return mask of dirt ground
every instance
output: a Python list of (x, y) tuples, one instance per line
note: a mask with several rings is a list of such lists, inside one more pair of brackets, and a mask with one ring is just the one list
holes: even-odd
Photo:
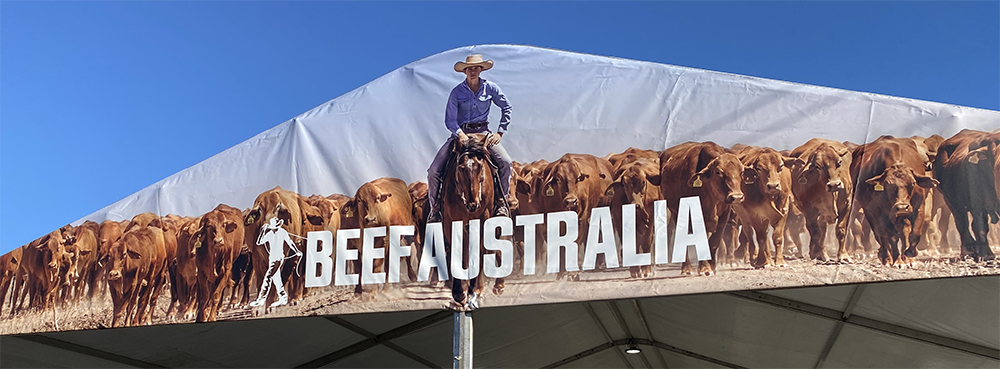
[[(653, 276), (646, 278), (630, 278), (628, 268), (581, 272), (578, 280), (557, 280), (553, 273), (524, 277), (516, 274), (506, 280), (506, 288), (501, 296), (492, 294), (493, 280), (488, 280), (481, 304), (482, 308), (501, 306), (588, 300), (599, 300), (740, 290), (758, 290), (776, 288), (915, 279), (1000, 274), (1000, 262), (976, 263), (959, 259), (956, 251), (941, 257), (933, 257), (923, 253), (911, 267), (883, 267), (873, 255), (857, 256), (851, 264), (825, 263), (795, 258), (786, 254), (786, 266), (755, 269), (741, 262), (719, 264), (715, 276), (699, 276), (681, 275), (679, 263), (653, 267)], [(297, 304), (278, 307), (267, 311), (236, 308), (221, 310), (219, 320), (235, 320), (255, 318), (347, 314), (368, 312), (447, 308), (451, 302), (450, 290), (440, 283), (433, 285), (425, 282), (392, 284), (382, 291), (371, 291), (361, 296), (355, 295), (353, 287), (334, 286), (309, 290), (309, 295)], [(9, 334), (106, 328), (110, 326), (112, 306), (110, 297), (106, 294), (89, 301), (85, 301), (44, 311), (28, 311), (9, 317), (10, 303), (4, 304), (0, 321), (0, 334)], [(170, 300), (169, 293), (163, 293), (157, 302), (152, 324), (176, 324), (190, 321), (168, 319), (165, 315)]]

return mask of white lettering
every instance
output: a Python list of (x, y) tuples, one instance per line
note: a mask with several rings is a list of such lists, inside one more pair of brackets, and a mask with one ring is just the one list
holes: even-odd
[(405, 246), (400, 245), (402, 236), (411, 236), (415, 234), (415, 226), (389, 226), (389, 240), (388, 279), (388, 283), (396, 283), (400, 282), (400, 261), (402, 257), (407, 257), (411, 255), (411, 249), (409, 245)]
[[(578, 217), (576, 213), (572, 211), (562, 211), (564, 212), (549, 213), (547, 221), (547, 258), (546, 273), (558, 273), (560, 269), (559, 258), (560, 260), (560, 248), (565, 250), (566, 262), (565, 269), (568, 271), (578, 271), (579, 267), (578, 246), (576, 242), (578, 234)], [(566, 228), (566, 234), (560, 235), (561, 224), (565, 224)]]
[(513, 221), (508, 217), (494, 217), (486, 220), (483, 227), (484, 234), (483, 245), (486, 250), (499, 251), (499, 256), (495, 253), (490, 255), (484, 255), (483, 260), (483, 271), (486, 276), (492, 278), (503, 278), (509, 276), (513, 270), (513, 246), (511, 241), (497, 238), (497, 229), (500, 229), (500, 237), (508, 237), (513, 235)]
[(358, 260), (358, 250), (354, 249), (347, 249), (348, 240), (353, 239), (360, 238), (361, 229), (342, 229), (337, 232), (336, 242), (337, 248), (336, 254), (335, 277), (335, 285), (339, 286), (352, 285), (357, 285), (359, 281), (359, 274), (346, 274), (346, 264), (348, 260)]
[(585, 254), (583, 264), (583, 270), (592, 270), (596, 268), (597, 254), (604, 254), (607, 268), (617, 268), (620, 264), (615, 246), (614, 233), (610, 207), (598, 207), (591, 210), (590, 222), (587, 240), (585, 246)]
[(425, 231), (424, 243), (422, 249), (418, 271), (418, 282), (429, 281), (431, 268), (436, 269), (439, 280), (443, 281), (449, 278), (448, 267), (445, 246), (445, 238), (442, 223), (437, 222), (427, 224)]
[[(707, 233), (699, 197), (698, 196), (681, 198), (678, 207), (678, 217), (675, 232), (674, 248), (672, 258), (672, 262), (677, 263), (683, 262), (688, 259), (686, 254), (689, 246), (695, 246), (696, 253), (699, 260), (710, 260), (712, 256), (709, 250)], [(689, 223), (691, 227), (689, 232)]]
[(523, 258), (522, 262), (524, 275), (535, 275), (536, 233), (536, 226), (544, 223), (544, 214), (533, 214), (531, 215), (520, 215), (516, 217), (516, 224), (523, 227)]
[(375, 259), (385, 259), (385, 248), (374, 248), (375, 237), (384, 237), (386, 234), (386, 227), (377, 227), (375, 228), (366, 228), (363, 233), (362, 248), (362, 263), (361, 284), (372, 284), (385, 283), (386, 277), (386, 272), (373, 273), (374, 263)]
[(622, 254), (623, 267), (651, 265), (651, 254), (647, 253), (637, 253), (636, 232), (636, 204), (627, 204), (622, 206)]
[(318, 231), (307, 233), (306, 258), (305, 287), (323, 287), (327, 286), (332, 282), (333, 268), (333, 260), (331, 257), (334, 248), (332, 232), (326, 231)]

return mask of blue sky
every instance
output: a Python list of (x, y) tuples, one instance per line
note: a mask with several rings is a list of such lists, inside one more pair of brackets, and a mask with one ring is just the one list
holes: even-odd
[(101, 208), (303, 112), (415, 60), (456, 47), (492, 43), (522, 44), (690, 67), (989, 109), (1000, 110), (1000, 1), (679, 2), (475, 2), (17, 2), (0, 2), (0, 252), (5, 252)]

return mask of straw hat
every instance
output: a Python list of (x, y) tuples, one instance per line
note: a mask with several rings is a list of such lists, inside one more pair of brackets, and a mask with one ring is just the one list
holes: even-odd
[(492, 68), (494, 63), (490, 60), (483, 61), (482, 56), (478, 54), (474, 54), (466, 57), (465, 62), (456, 62), (454, 68), (456, 72), (463, 73), (465, 69), (471, 66), (481, 66), (483, 71), (488, 70)]

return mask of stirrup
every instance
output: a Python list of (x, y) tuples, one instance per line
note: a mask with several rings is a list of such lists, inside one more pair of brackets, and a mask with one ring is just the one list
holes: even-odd
[(505, 204), (501, 204), (495, 209), (494, 214), (495, 217), (510, 217), (510, 212), (508, 206)]
[(427, 217), (427, 221), (425, 221), (429, 224), (430, 223), (440, 222), (442, 218), (441, 213), (440, 211), (430, 211)]

